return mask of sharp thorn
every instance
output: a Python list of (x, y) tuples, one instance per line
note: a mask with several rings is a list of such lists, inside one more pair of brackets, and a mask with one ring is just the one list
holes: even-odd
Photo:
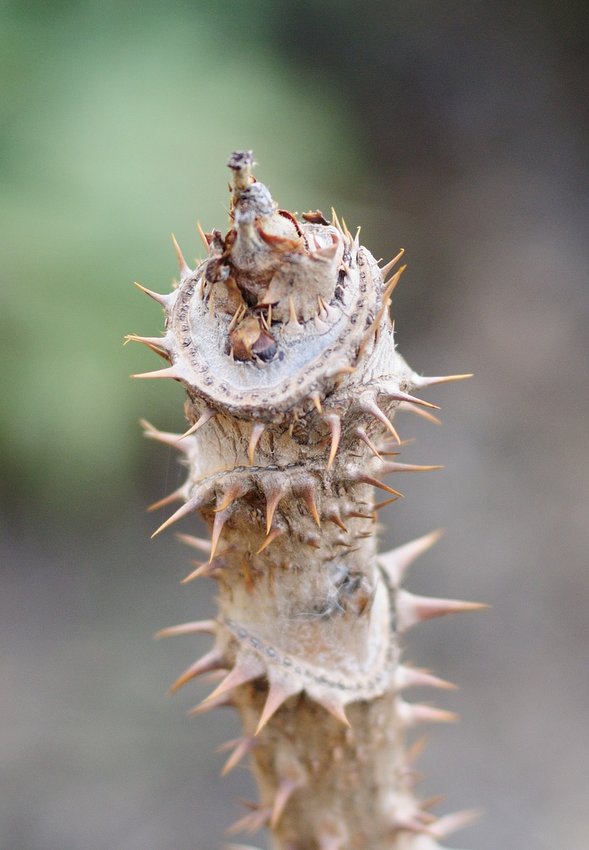
[(357, 480), (361, 482), (383, 490), (386, 492), (390, 493), (398, 498), (404, 498), (404, 495), (398, 491), (390, 487), (384, 483), (373, 477), (365, 475), (360, 475)]
[(182, 579), (181, 579), (180, 583), (184, 585), (202, 577), (215, 577), (215, 573), (225, 565), (225, 562), (219, 556), (211, 561), (198, 564), (197, 568)]
[(408, 402), (411, 404), (417, 405), (431, 409), (440, 410), (440, 406), (418, 398), (408, 393), (398, 390), (386, 392), (387, 397), (403, 402)]
[(223, 656), (218, 650), (214, 649), (208, 653), (197, 661), (188, 667), (169, 688), (169, 694), (175, 693), (188, 682), (202, 674), (218, 669), (223, 666)]
[(264, 667), (261, 661), (253, 656), (247, 656), (243, 658), (238, 658), (234, 667), (215, 689), (202, 702), (207, 703), (250, 681), (264, 674)]
[[(221, 776), (227, 776), (252, 749), (255, 745), (255, 739), (251, 737), (245, 736), (227, 743), (235, 748), (223, 766), (221, 772)], [(220, 753), (228, 748), (226, 744), (217, 749)]]
[(167, 310), (171, 307), (175, 300), (177, 295), (176, 291), (166, 294), (157, 293), (145, 287), (136, 281), (135, 286), (142, 292), (149, 296)]
[(425, 388), (433, 385), (464, 380), (474, 377), (473, 373), (430, 377), (414, 375), (411, 381), (412, 385), (418, 389)]
[(181, 380), (182, 377), (178, 371), (177, 367), (174, 365), (163, 369), (142, 373), (136, 373), (131, 375), (132, 378), (139, 379), (170, 379)]
[(196, 228), (197, 226), (197, 231), (208, 253), (209, 247), (209, 243), (207, 239), (206, 235), (199, 221), (197, 219)]
[(182, 533), (178, 533), (176, 536), (178, 540), (191, 547), (208, 554), (210, 553), (211, 547), (210, 541), (190, 535)]
[(276, 791), (273, 803), (270, 824), (271, 829), (275, 829), (279, 822), (285, 807), (293, 793), (300, 784), (291, 779), (286, 778), (281, 780)]
[(395, 462), (383, 461), (382, 466), (379, 471), (383, 474), (388, 474), (396, 472), (424, 472), (440, 470), (444, 468), (442, 465), (422, 465), (408, 464)]
[(218, 622), (215, 620), (204, 620), (185, 623), (165, 628), (158, 631), (153, 635), (155, 639), (165, 638), (174, 636), (198, 634), (215, 634), (218, 629)]
[(478, 810), (465, 810), (444, 816), (438, 819), (428, 828), (428, 832), (436, 839), (444, 839), (455, 832), (467, 827), (481, 817), (481, 812)]
[(385, 281), (384, 285), (385, 287), (383, 294), (383, 300), (385, 304), (388, 299), (393, 293), (399, 281), (407, 266), (405, 265), (398, 269), (398, 270), (389, 281)]
[(127, 334), (124, 338), (124, 342), (125, 346), (129, 342), (137, 342), (145, 345), (151, 349), (155, 353), (169, 361), (169, 350), (167, 339), (166, 337), (148, 337), (135, 334)]
[(404, 253), (404, 248), (401, 248), (397, 255), (392, 259), (384, 266), (380, 270), (384, 280), (389, 273), (394, 267), (403, 255)]
[(275, 528), (271, 529), (266, 538), (262, 544), (256, 552), (256, 554), (260, 554), (275, 540), (280, 536), (285, 533), (285, 529), (281, 528)]
[(204, 497), (199, 495), (192, 498), (183, 505), (171, 516), (151, 535), (152, 539), (173, 524), (194, 511), (204, 503)]
[(327, 465), (327, 469), (330, 469), (336, 456), (341, 437), (341, 420), (340, 416), (334, 413), (326, 415), (325, 419), (331, 431), (331, 440), (330, 451)]
[(182, 278), (192, 273), (192, 271), (186, 262), (179, 245), (173, 233), (171, 235), (172, 241), (178, 264), (181, 279)]
[(222, 501), (215, 506), (214, 513), (218, 513), (225, 510), (236, 501), (248, 492), (249, 486), (247, 482), (243, 480), (239, 480), (229, 484), (224, 492)]
[(355, 434), (365, 443), (375, 457), (382, 460), (381, 455), (376, 447), (372, 442), (368, 436), (365, 430), (361, 427), (357, 427), (355, 430)]
[(436, 598), (415, 595), (401, 588), (397, 593), (396, 605), (399, 631), (404, 632), (419, 623), (427, 620), (453, 614), (483, 610), (489, 607), (485, 604), (452, 599)]
[[(328, 512), (325, 515), (326, 520), (333, 523), (339, 528), (346, 533), (348, 533), (348, 529), (345, 525), (336, 507)], [(348, 514), (348, 516), (352, 516), (352, 514)]]
[(197, 421), (184, 433), (177, 439), (181, 440), (195, 433), (199, 429), (213, 418), (218, 412), (212, 408), (206, 408)]
[(157, 501), (151, 504), (147, 508), (147, 512), (153, 512), (176, 501), (183, 501), (186, 497), (186, 485), (182, 485), (180, 488)]
[(253, 425), (253, 426), (248, 445), (248, 455), (249, 465), (253, 467), (256, 447), (266, 427), (264, 423), (258, 422)]
[(225, 831), (230, 835), (241, 832), (245, 832), (252, 834), (268, 824), (271, 814), (271, 807), (265, 807), (251, 812), (238, 820)]
[(211, 551), (209, 560), (209, 564), (213, 561), (219, 541), (223, 528), (229, 517), (231, 512), (231, 508), (228, 508), (215, 514), (211, 539)]
[(395, 675), (395, 687), (399, 690), (405, 689), (411, 687), (430, 687), (449, 690), (454, 690), (458, 687), (452, 683), (431, 674), (428, 671), (403, 665), (398, 665)]
[(329, 699), (328, 697), (316, 698), (315, 696), (315, 701), (317, 702), (342, 724), (351, 729), (351, 725), (346, 715), (344, 705), (335, 699)]
[(193, 443), (189, 440), (183, 445), (179, 444), (180, 435), (176, 433), (166, 432), (160, 431), (145, 419), (141, 419), (140, 423), (144, 431), (144, 436), (148, 438), (172, 447), (179, 451), (186, 453), (190, 451), (193, 447)]
[(300, 691), (300, 687), (296, 685), (292, 685), (289, 687), (283, 683), (270, 680), (268, 692), (264, 706), (254, 735), (258, 736), (274, 714), (283, 704), (289, 697)]
[(407, 570), (417, 558), (433, 546), (443, 536), (443, 530), (439, 529), (428, 534), (386, 552), (378, 554), (377, 559), (386, 572), (393, 586), (398, 587), (400, 584)]
[(426, 723), (434, 722), (447, 723), (455, 723), (460, 719), (456, 713), (448, 711), (424, 704), (407, 703), (403, 700), (397, 699), (396, 707), (397, 713), (403, 725), (409, 728)]
[(222, 696), (216, 700), (206, 704), (200, 703), (187, 712), (187, 716), (191, 717), (202, 714), (217, 708), (234, 705), (234, 704), (230, 696)]
[(440, 419), (429, 412), (409, 403), (401, 402), (396, 409), (399, 411), (412, 413), (433, 424), (440, 425), (442, 424)]
[(314, 489), (312, 485), (308, 485), (300, 490), (303, 499), (313, 519), (319, 528), (321, 528), (321, 520), (315, 499)]
[(273, 476), (267, 478), (262, 484), (263, 489), (266, 500), (266, 535), (270, 534), (270, 531), (277, 506), (288, 490), (281, 477)]
[(322, 409), (321, 396), (319, 392), (311, 392), (310, 396), (316, 409), (319, 414), (322, 414)]
[(360, 409), (380, 421), (391, 434), (398, 444), (401, 442), (398, 434), (392, 423), (372, 398), (365, 397), (360, 399)]

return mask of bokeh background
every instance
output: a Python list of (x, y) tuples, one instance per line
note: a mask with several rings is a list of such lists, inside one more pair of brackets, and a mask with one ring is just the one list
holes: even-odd
[(463, 686), (439, 702), (463, 714), (461, 727), (433, 729), (422, 763), (424, 796), (443, 792), (442, 812), (481, 805), (484, 818), (449, 843), (477, 850), (585, 850), (589, 844), (588, 510), (587, 277), (587, 14), (584, 2), (452, 0), (192, 2), (57, 0), (51, 2), (1, 2), (2, 90), (0, 141), (2, 268), (0, 327), (2, 471), (0, 761), (0, 847), (4, 850), (214, 850), (239, 812), (234, 799), (254, 794), (246, 769), (221, 780), (216, 746), (239, 733), (232, 713), (189, 720), (183, 711), (204, 696), (206, 686), (193, 684), (172, 701), (164, 697), (168, 683), (208, 644), (204, 638), (152, 643), (154, 629), (213, 612), (213, 589), (206, 580), (180, 588), (190, 557), (171, 535), (148, 540), (158, 517), (145, 517), (144, 506), (174, 488), (181, 476), (172, 452), (142, 441), (137, 421), (142, 414), (164, 429), (182, 429), (181, 387), (128, 380), (129, 373), (155, 367), (153, 354), (121, 344), (125, 332), (158, 333), (162, 314), (131, 286), (133, 279), (165, 291), (176, 271), (169, 235), (174, 230), (188, 258), (200, 254), (196, 217), (209, 229), (226, 225), (226, 157), (235, 148), (253, 148), (264, 180), (282, 205), (297, 210), (335, 206), (379, 258), (406, 247), (409, 266), (394, 303), (400, 349), (415, 368), (428, 374), (474, 371), (474, 380), (429, 392), (443, 407), (443, 430), (416, 420), (398, 422), (402, 437), (417, 436), (405, 459), (446, 464), (446, 471), (406, 485), (407, 499), (389, 512), (383, 547), (443, 526), (447, 536), (412, 570), (412, 590), (484, 600), (493, 606), (488, 613), (425, 625), (408, 639), (408, 657)]

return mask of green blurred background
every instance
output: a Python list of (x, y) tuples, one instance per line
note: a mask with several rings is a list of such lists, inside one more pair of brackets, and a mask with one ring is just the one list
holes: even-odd
[(143, 415), (165, 430), (182, 428), (181, 387), (129, 381), (128, 374), (157, 366), (153, 354), (122, 344), (124, 333), (157, 334), (162, 313), (132, 287), (133, 279), (164, 292), (176, 273), (171, 231), (191, 260), (202, 250), (194, 225), (225, 227), (227, 156), (235, 148), (254, 148), (262, 178), (281, 205), (294, 210), (336, 207), (377, 257), (389, 258), (403, 245), (410, 265), (395, 301), (399, 348), (416, 369), (430, 374), (475, 371), (474, 381), (430, 393), (444, 408), (444, 429), (402, 421), (401, 435), (418, 437), (406, 459), (446, 463), (445, 473), (406, 486), (408, 498), (389, 512), (384, 546), (444, 525), (447, 537), (411, 576), (412, 590), (484, 599), (494, 606), (488, 615), (428, 625), (409, 640), (407, 656), (464, 686), (443, 704), (464, 714), (461, 728), (434, 730), (424, 762), (423, 795), (445, 792), (444, 810), (481, 805), (486, 816), (451, 842), (481, 850), (585, 850), (589, 843), (586, 707), (589, 703), (587, 597), (587, 318), (587, 15), (583, 4), (537, 0), (520, 2), (309, 2), (82, 2), (0, 2), (2, 84), (0, 139), (2, 270), (0, 312), (2, 481), (0, 629), (2, 633), (0, 848), (4, 850), (211, 850), (222, 843), (223, 829), (239, 815), (233, 798), (255, 794), (245, 769), (221, 781), (216, 746), (239, 731), (230, 715), (186, 720), (183, 711), (207, 693), (203, 685), (168, 702), (164, 689), (207, 641), (151, 644), (150, 633), (163, 625), (212, 614), (212, 587), (177, 584), (190, 564), (172, 535), (151, 543), (143, 506), (175, 488), (181, 476), (172, 453), (142, 441), (137, 420)]

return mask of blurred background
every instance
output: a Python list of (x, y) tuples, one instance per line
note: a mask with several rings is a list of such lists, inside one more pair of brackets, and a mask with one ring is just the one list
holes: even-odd
[(55, 0), (51, 2), (0, 2), (2, 85), (0, 140), (2, 263), (0, 334), (3, 382), (0, 427), (2, 444), (0, 850), (213, 850), (223, 844), (223, 830), (241, 814), (235, 799), (255, 795), (245, 768), (221, 781), (218, 745), (239, 733), (231, 711), (188, 720), (184, 711), (205, 696), (207, 685), (191, 685), (171, 701), (166, 687), (208, 644), (205, 638), (152, 643), (151, 633), (162, 626), (212, 614), (214, 590), (206, 580), (181, 587), (191, 556), (171, 534), (148, 540), (160, 516), (145, 516), (144, 506), (173, 489), (182, 477), (172, 452), (142, 440), (137, 420), (143, 415), (166, 431), (183, 428), (181, 387), (128, 380), (129, 373), (157, 367), (153, 354), (121, 343), (125, 333), (157, 334), (162, 312), (133, 288), (134, 280), (164, 292), (177, 272), (169, 234), (175, 232), (187, 257), (198, 257), (197, 216), (206, 230), (226, 227), (226, 157), (235, 148), (254, 148), (259, 175), (282, 206), (299, 211), (335, 206), (377, 257), (388, 259), (403, 245), (410, 264), (393, 303), (399, 348), (415, 369), (429, 375), (473, 371), (473, 381), (434, 389), (427, 397), (443, 405), (444, 428), (400, 418), (401, 437), (416, 436), (404, 459), (446, 465), (445, 471), (405, 485), (408, 498), (387, 513), (383, 548), (443, 526), (447, 535), (410, 573), (411, 590), (487, 601), (490, 612), (425, 625), (408, 639), (407, 658), (463, 686), (438, 702), (464, 716), (460, 727), (433, 729), (422, 761), (424, 797), (443, 792), (442, 812), (481, 806), (484, 818), (449, 843), (474, 850), (585, 850), (589, 846), (588, 619), (587, 539), (589, 292), (587, 284), (587, 13), (584, 2), (473, 0), (326, 1), (154, 2)]

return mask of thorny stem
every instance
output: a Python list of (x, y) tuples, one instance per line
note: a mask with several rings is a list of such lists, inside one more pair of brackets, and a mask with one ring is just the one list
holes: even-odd
[(435, 534), (377, 555), (375, 486), (399, 499), (402, 493), (382, 480), (385, 475), (436, 469), (397, 462), (399, 437), (391, 421), (400, 408), (416, 412), (434, 405), (412, 395), (414, 389), (464, 377), (426, 378), (415, 374), (396, 351), (388, 305), (401, 270), (385, 281), (395, 262), (382, 269), (336, 217), (328, 224), (320, 211), (305, 214), (303, 223), (276, 207), (265, 185), (251, 180), (252, 152), (235, 152), (231, 157), (233, 209), (229, 233), (206, 234), (209, 256), (192, 272), (178, 249), (181, 283), (169, 296), (150, 293), (165, 308), (166, 330), (161, 340), (136, 337), (167, 358), (169, 368), (139, 377), (170, 377), (183, 382), (188, 392), (186, 411), (191, 427), (184, 436), (165, 434), (148, 425), (146, 436), (176, 445), (184, 454), (189, 477), (180, 489), (161, 502), (180, 500), (181, 506), (158, 531), (198, 510), (211, 530), (211, 543), (184, 536), (188, 543), (207, 550), (210, 558), (186, 579), (208, 574), (218, 582), (219, 611), (216, 620), (183, 625), (163, 634), (211, 632), (215, 647), (180, 676), (172, 690), (211, 670), (226, 670), (226, 676), (195, 713), (229, 703), (239, 709), (244, 731), (228, 761), (227, 770), (249, 755), (261, 798), (230, 830), (251, 832), (268, 825), (276, 850), (434, 850), (445, 836), (470, 820), (471, 813), (435, 818), (415, 794), (412, 752), (405, 749), (406, 732), (423, 723), (455, 721), (453, 713), (404, 700), (403, 692), (416, 684), (442, 688), (452, 686), (426, 672), (400, 664), (400, 635), (424, 619), (483, 607), (478, 604), (415, 596), (399, 587), (409, 564), (438, 538)]

